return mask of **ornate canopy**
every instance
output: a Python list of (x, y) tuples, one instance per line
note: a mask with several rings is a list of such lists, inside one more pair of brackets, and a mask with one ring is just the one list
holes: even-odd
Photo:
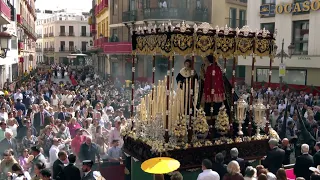
[(218, 26), (214, 28), (208, 23), (203, 23), (199, 25), (195, 24), (191, 27), (183, 21), (175, 26), (169, 22), (159, 26), (150, 24), (144, 27), (140, 27), (131, 30), (132, 36), (132, 43), (133, 53), (145, 55), (156, 54), (160, 54), (168, 56), (179, 54), (184, 56), (189, 55), (199, 55), (204, 57), (212, 54), (218, 58), (231, 58), (237, 56), (245, 56), (254, 55), (262, 57), (265, 56), (274, 56), (274, 49), (276, 33), (273, 34), (266, 30), (265, 29), (253, 31), (247, 26), (240, 28), (233, 29), (227, 26), (220, 28)]

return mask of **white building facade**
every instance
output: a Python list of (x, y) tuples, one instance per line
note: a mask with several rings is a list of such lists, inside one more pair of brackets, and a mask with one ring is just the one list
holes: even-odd
[[(248, 26), (253, 30), (265, 28), (271, 32), (277, 31), (276, 41), (279, 53), (281, 49), (282, 40), (284, 40), (284, 51), (288, 54), (288, 47), (292, 42), (295, 47), (292, 57), (284, 59), (283, 63), (286, 68), (286, 74), (284, 78), (284, 82), (290, 84), (320, 86), (319, 76), (318, 73), (320, 69), (320, 34), (318, 28), (320, 28), (320, 2), (317, 0), (248, 0), (247, 17)], [(255, 81), (259, 82), (268, 81), (269, 58), (257, 59), (255, 69)], [(275, 59), (273, 63), (272, 77), (271, 79), (272, 83), (279, 83), (279, 64), (282, 65), (279, 57)], [(239, 58), (238, 65), (246, 66), (246, 76), (245, 81), (249, 84), (251, 77), (251, 60), (247, 59)]]
[[(80, 53), (88, 50), (88, 46), (90, 43), (91, 38), (90, 29), (88, 23), (88, 13), (69, 13), (64, 10), (59, 11), (52, 11), (50, 15), (44, 18), (37, 20), (36, 25), (36, 32), (38, 35), (37, 43), (36, 47), (37, 51), (37, 60), (46, 64), (61, 63), (67, 64), (70, 63), (67, 57), (70, 54), (76, 52)], [(77, 61), (73, 64), (77, 65)], [(50, 13), (48, 10), (46, 14)]]

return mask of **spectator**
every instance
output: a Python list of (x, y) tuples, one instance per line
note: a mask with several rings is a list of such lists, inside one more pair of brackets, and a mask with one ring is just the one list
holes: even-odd
[(277, 171), (276, 175), (277, 179), (278, 180), (287, 180), (287, 176), (286, 175), (285, 169), (281, 168)]
[(315, 148), (316, 152), (313, 157), (314, 165), (314, 167), (318, 167), (319, 164), (320, 166), (320, 142), (317, 142), (314, 148)]
[(75, 166), (76, 160), (76, 156), (72, 154), (71, 153), (68, 157), (69, 163), (63, 170), (64, 180), (74, 180), (81, 179), (80, 170)]
[(176, 171), (172, 173), (170, 179), (171, 180), (183, 180), (183, 177), (181, 173), (177, 171)]
[(108, 151), (108, 160), (111, 162), (118, 162), (122, 160), (122, 151), (120, 147), (119, 146), (119, 140), (113, 140), (112, 145), (112, 146)]
[(31, 179), (34, 180), (41, 180), (41, 176), (40, 174), (41, 170), (45, 169), (46, 167), (44, 163), (40, 162), (39, 162), (35, 164), (34, 165), (34, 172), (35, 176)]
[(65, 175), (63, 174), (64, 164), (66, 163), (64, 163), (67, 159), (67, 153), (65, 151), (62, 151), (58, 152), (58, 159), (56, 159), (53, 163), (52, 174), (52, 178), (55, 180), (63, 180), (65, 179)]
[(306, 179), (307, 180), (309, 180), (312, 173), (313, 172), (309, 171), (309, 167), (312, 167), (314, 164), (313, 158), (309, 153), (309, 145), (305, 144), (301, 145), (301, 150), (302, 156), (301, 154), (298, 158), (297, 156), (296, 162), (294, 166), (294, 173), (296, 176), (297, 177), (302, 177)]
[(218, 173), (220, 177), (224, 177), (225, 174), (227, 174), (227, 166), (228, 165), (224, 164), (224, 155), (221, 153), (217, 153), (219, 154), (216, 154), (214, 163), (213, 164), (212, 170), (217, 172)]
[(53, 164), (58, 158), (59, 160), (59, 156), (58, 155), (61, 149), (62, 150), (65, 146), (65, 144), (61, 143), (62, 141), (61, 139), (55, 138), (53, 139), (53, 143), (49, 151), (49, 155), (50, 159), (49, 161), (50, 163), (50, 167), (54, 165)]
[(199, 174), (197, 180), (218, 180), (220, 179), (219, 174), (211, 169), (212, 167), (212, 162), (208, 159), (204, 159), (202, 162), (202, 168), (203, 172)]
[(40, 172), (40, 174), (41, 180), (51, 180), (51, 174), (50, 170), (46, 169), (42, 169)]
[(240, 167), (238, 162), (234, 160), (233, 160), (227, 165), (227, 169), (228, 173), (223, 177), (223, 180), (244, 180), (244, 179), (240, 171)]
[(282, 167), (283, 162), (285, 158), (285, 151), (279, 148), (278, 145), (278, 141), (274, 139), (270, 139), (269, 142), (269, 146), (271, 150), (267, 152), (267, 155), (263, 163), (266, 168), (268, 168), (268, 170), (274, 174), (276, 173), (278, 169)]
[(238, 157), (239, 153), (237, 148), (233, 148), (230, 150), (231, 160), (234, 160), (238, 162), (240, 166), (240, 170), (243, 175), (245, 173), (246, 165), (246, 161), (245, 163), (244, 159)]
[(256, 169), (251, 166), (248, 166), (245, 171), (245, 175), (244, 180), (256, 180), (257, 174), (257, 173)]

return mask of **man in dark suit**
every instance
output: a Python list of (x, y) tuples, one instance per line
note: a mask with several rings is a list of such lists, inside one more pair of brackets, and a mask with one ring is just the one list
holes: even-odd
[(318, 167), (316, 166), (320, 165), (320, 142), (317, 142), (315, 146), (316, 153), (314, 154), (313, 159), (314, 163), (314, 167)]
[(23, 126), (19, 128), (18, 135), (17, 133), (16, 139), (20, 140), (27, 135), (27, 131), (30, 129), (32, 131), (32, 135), (37, 136), (38, 132), (37, 131), (33, 126), (31, 122), (31, 120), (25, 120), (23, 121), (24, 125)]
[(63, 170), (64, 180), (74, 180), (79, 179), (79, 180), (81, 179), (80, 170), (74, 165), (76, 161), (76, 156), (74, 154), (70, 154), (68, 157), (69, 163)]
[(290, 156), (293, 151), (293, 149), (290, 145), (289, 140), (286, 138), (285, 137), (282, 141), (282, 147), (281, 147), (285, 152), (285, 158), (283, 162), (284, 165), (286, 165), (290, 164)]
[(267, 152), (267, 155), (264, 161), (263, 162), (264, 167), (265, 167), (271, 172), (275, 175), (278, 170), (278, 169), (282, 167), (283, 162), (285, 158), (285, 152), (284, 150), (279, 148), (278, 145), (278, 140), (274, 139), (270, 139), (269, 142), (269, 146), (271, 150)]
[(58, 158), (53, 164), (53, 174), (52, 178), (55, 180), (61, 180), (65, 179), (64, 176), (63, 172), (64, 168), (64, 163), (63, 163), (67, 158), (67, 153), (64, 151), (60, 151), (58, 154)]
[(230, 150), (231, 160), (231, 161), (234, 160), (238, 162), (240, 167), (241, 173), (244, 174), (245, 174), (246, 164), (245, 160), (241, 158), (238, 157), (239, 153), (237, 148), (233, 148)]
[(296, 176), (297, 177), (302, 177), (306, 180), (310, 180), (310, 177), (312, 173), (313, 172), (309, 170), (309, 167), (312, 167), (314, 164), (313, 158), (309, 153), (309, 145), (305, 144), (302, 144), (301, 147), (301, 151), (302, 155), (301, 155), (296, 158), (296, 162), (294, 166), (294, 173)]
[(86, 160), (92, 160), (94, 163), (97, 156), (97, 158), (99, 163), (100, 159), (99, 149), (98, 147), (94, 142), (93, 144), (91, 137), (87, 136), (86, 138), (86, 142), (84, 143), (80, 146), (79, 159), (83, 161)]
[(62, 106), (62, 108), (61, 106), (62, 110), (58, 115), (58, 119), (63, 120), (63, 121), (66, 120), (66, 119), (68, 115), (67, 110), (66, 112), (66, 107)]
[(34, 119), (33, 126), (36, 128), (37, 132), (41, 132), (40, 131), (43, 127), (44, 129), (46, 117), (50, 116), (50, 114), (45, 110), (44, 109), (43, 105), (40, 105), (39, 107), (40, 109), (41, 110), (34, 115)]
[(319, 122), (320, 121), (320, 117), (319, 106), (316, 106), (312, 109), (314, 109), (314, 119)]
[(228, 165), (224, 164), (224, 155), (222, 153), (218, 153), (217, 155), (216, 153), (215, 160), (212, 166), (212, 170), (217, 172), (218, 173), (220, 177), (224, 177), (225, 174), (227, 174), (227, 166)]
[(23, 111), (23, 115), (26, 115), (26, 107), (21, 101), (21, 99), (17, 99), (17, 103), (16, 101), (14, 108), (17, 110), (22, 110)]
[(84, 176), (80, 179), (83, 180), (95, 180), (95, 177), (93, 175), (92, 167), (94, 163), (92, 160), (84, 160), (83, 163), (82, 168), (82, 172), (83, 170)]
[(12, 149), (14, 153), (15, 156), (19, 155), (17, 153), (17, 143), (15, 139), (13, 138), (12, 137), (13, 134), (12, 131), (8, 130), (6, 131), (5, 132), (5, 138), (1, 141), (0, 142), (0, 152), (4, 152), (5, 150)]

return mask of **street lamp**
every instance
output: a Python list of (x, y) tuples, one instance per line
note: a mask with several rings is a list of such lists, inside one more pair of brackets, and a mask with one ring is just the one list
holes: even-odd
[[(288, 53), (289, 54), (285, 53), (284, 48), (284, 38), (282, 41), (281, 51), (274, 56), (281, 59), (281, 64), (285, 63), (283, 62), (283, 58), (291, 58), (291, 57), (293, 54), (295, 47), (294, 43), (290, 43), (290, 45), (288, 47)], [(283, 76), (280, 76), (280, 90), (282, 90), (283, 78)], [(274, 51), (277, 52), (278, 47), (276, 44), (274, 47)]]
[(7, 51), (9, 50), (8, 46), (9, 48), (9, 40), (11, 39), (11, 35), (5, 32), (0, 32), (0, 57), (2, 58), (6, 58), (7, 54)]

